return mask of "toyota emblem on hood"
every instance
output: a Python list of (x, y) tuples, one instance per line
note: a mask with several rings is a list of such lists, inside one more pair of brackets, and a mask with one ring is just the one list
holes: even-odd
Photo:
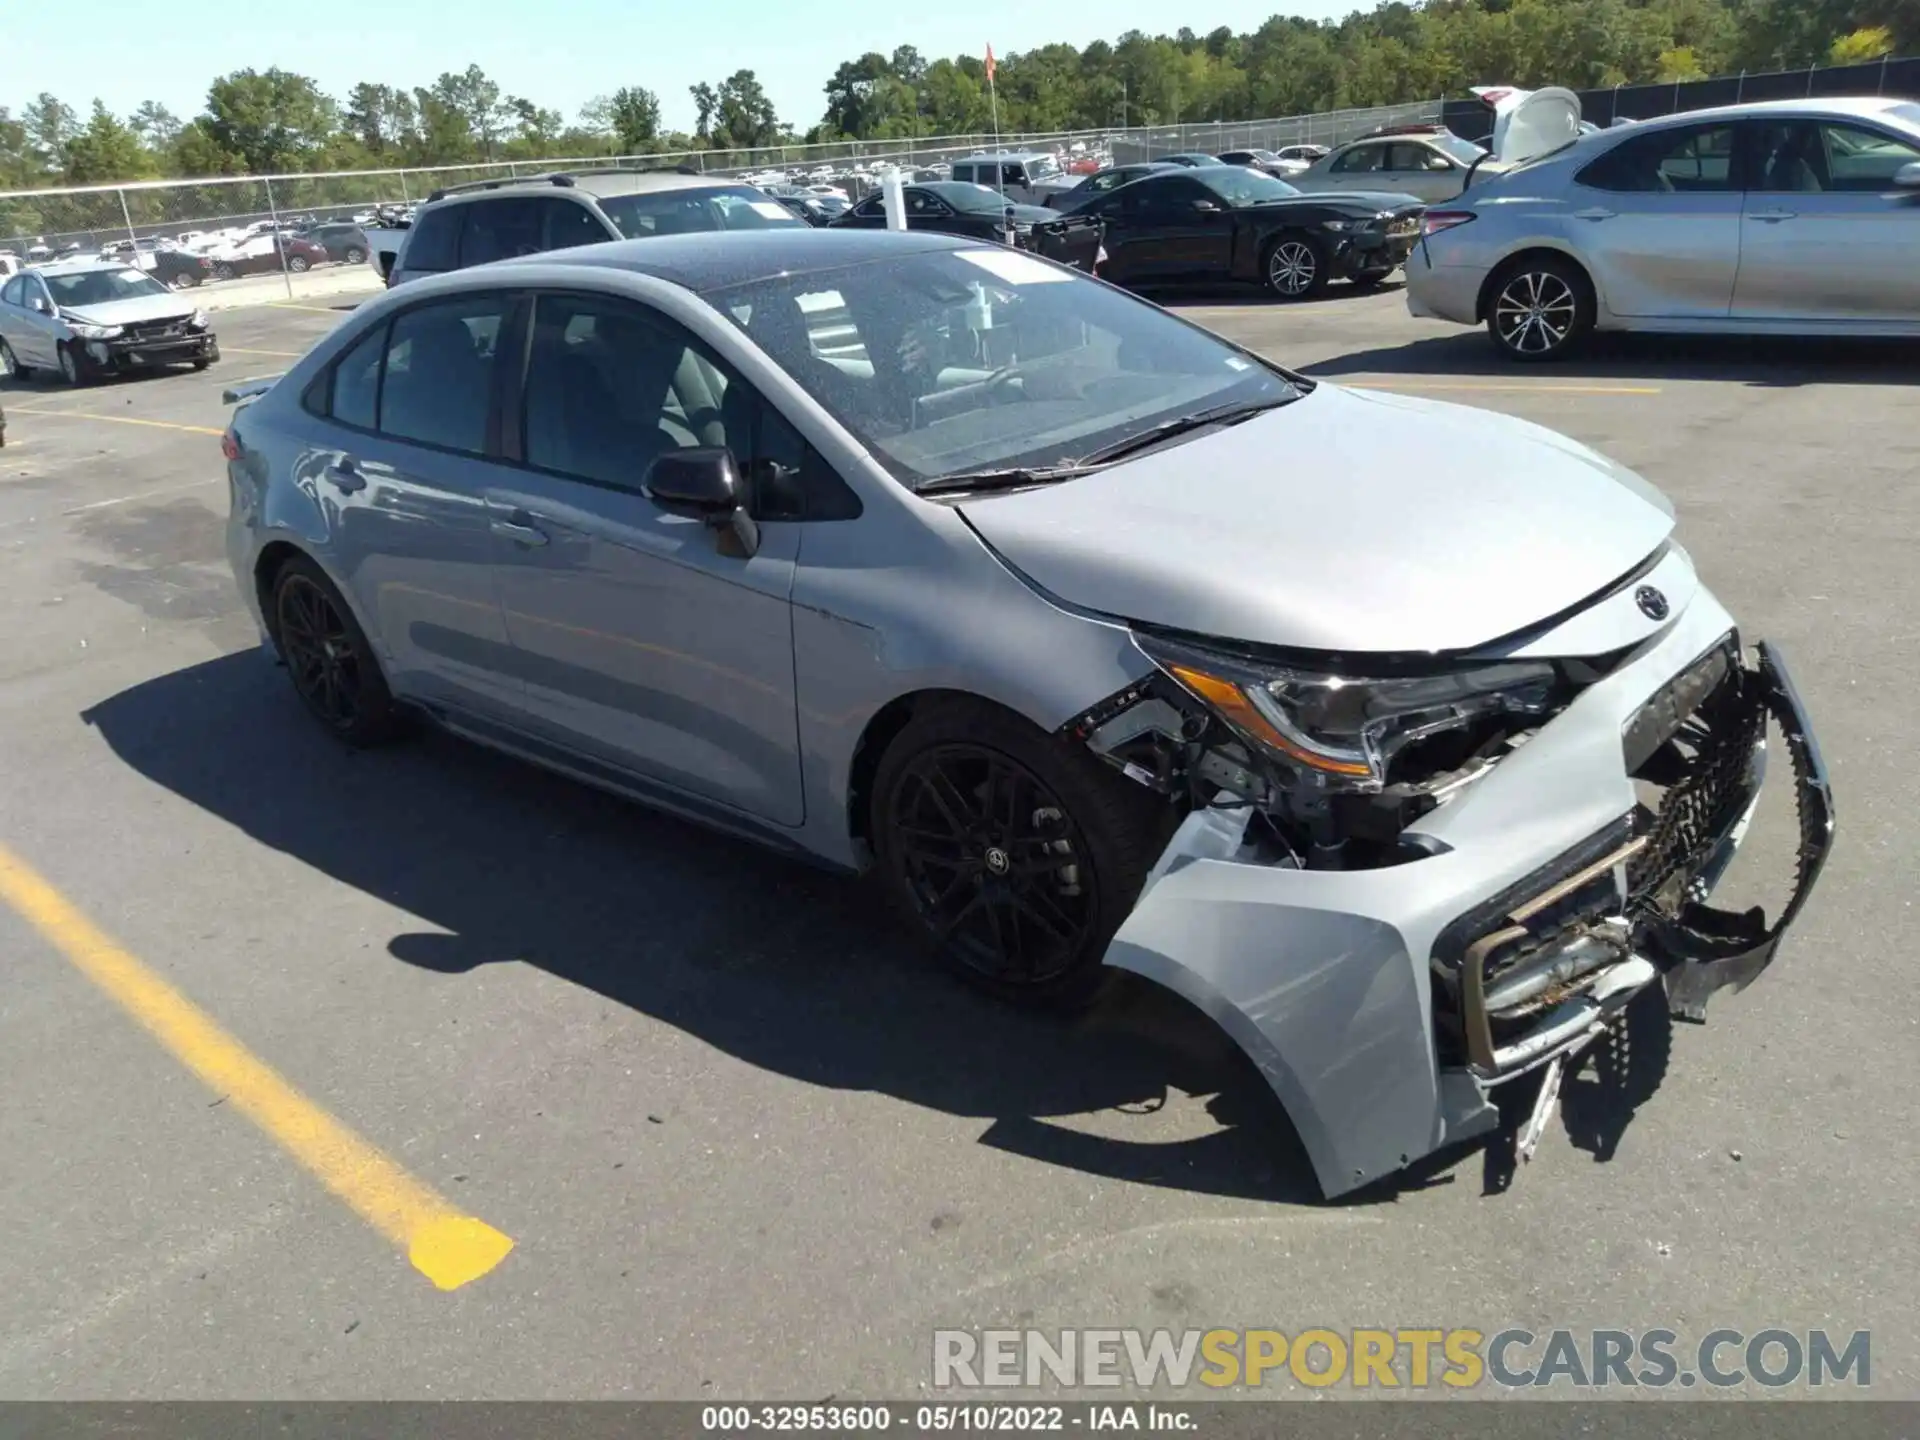
[(1650, 619), (1656, 621), (1664, 620), (1669, 614), (1670, 606), (1666, 596), (1658, 588), (1642, 585), (1636, 592), (1635, 598), (1638, 608)]

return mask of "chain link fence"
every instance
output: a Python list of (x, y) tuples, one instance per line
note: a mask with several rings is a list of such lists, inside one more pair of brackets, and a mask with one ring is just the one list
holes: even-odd
[(1115, 137), (1112, 149), (1114, 163), (1138, 163), (1164, 155), (1195, 152), (1214, 154), (1236, 150), (1259, 149), (1276, 150), (1294, 144), (1316, 144), (1331, 147), (1383, 126), (1434, 123), (1440, 119), (1444, 102), (1433, 100), (1262, 120), (1201, 122), (1129, 131)]

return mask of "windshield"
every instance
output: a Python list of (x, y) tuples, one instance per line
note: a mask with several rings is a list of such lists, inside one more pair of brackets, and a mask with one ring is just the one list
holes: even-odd
[(1463, 165), (1471, 165), (1488, 152), (1485, 147), (1450, 133), (1443, 133), (1431, 136), (1429, 142)]
[(143, 296), (171, 294), (168, 290), (140, 271), (131, 268), (93, 270), (68, 274), (41, 273), (58, 307), (83, 307)]
[(1205, 185), (1232, 206), (1242, 206), (1302, 194), (1292, 185), (1259, 171), (1233, 166), (1197, 167), (1189, 172), (1192, 178)]
[(718, 186), (709, 188), (679, 189), (599, 198), (599, 206), (625, 237), (633, 238), (704, 231), (805, 227), (806, 223), (758, 189), (742, 186)]
[(829, 271), (777, 277), (708, 293), (707, 298), (865, 445), (880, 464), (909, 486), (939, 476), (992, 468), (1041, 467), (1071, 461), (1177, 417), (1226, 405), (1275, 405), (1299, 393), (1283, 374), (1155, 307), (1018, 251), (983, 247), (922, 253)]
[(1040, 180), (1058, 177), (1062, 172), (1057, 160), (1050, 155), (1043, 155), (1024, 162), (1029, 181)]

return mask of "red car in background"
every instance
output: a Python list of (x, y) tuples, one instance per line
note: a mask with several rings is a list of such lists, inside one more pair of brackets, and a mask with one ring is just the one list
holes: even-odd
[(331, 258), (324, 245), (295, 235), (265, 233), (211, 253), (213, 279), (224, 280), (249, 274), (278, 271), (282, 269), (282, 251), (286, 270), (299, 274)]

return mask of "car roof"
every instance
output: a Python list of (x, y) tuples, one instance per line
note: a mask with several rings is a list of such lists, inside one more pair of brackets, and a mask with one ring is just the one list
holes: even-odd
[(646, 274), (701, 294), (773, 276), (836, 269), (907, 254), (978, 248), (983, 242), (923, 230), (901, 231), (798, 227), (765, 230), (704, 232), (616, 241), (509, 259), (459, 274), (498, 279), (504, 268), (525, 264), (561, 264)]
[(120, 261), (97, 256), (83, 256), (35, 267), (40, 274), (62, 275), (102, 270), (131, 270), (135, 268)]
[(1626, 131), (1711, 120), (1777, 116), (1842, 116), (1866, 119), (1885, 116), (1889, 112), (1914, 106), (1916, 102), (1893, 97), (1855, 96), (1814, 97), (1744, 103), (1682, 112), (1636, 121), (1631, 125), (1597, 132), (1613, 136)]
[(594, 198), (708, 188), (733, 187), (745, 183), (736, 177), (722, 175), (688, 174), (677, 171), (608, 169), (604, 170), (561, 172), (474, 183), (475, 189), (449, 188), (428, 203), (438, 205), (482, 199), (498, 195), (551, 194), (572, 191)]
[(910, 188), (926, 191), (958, 206), (976, 206), (983, 203), (983, 196), (988, 200), (997, 200), (999, 192), (990, 187), (963, 181), (937, 181), (911, 182)]
[(951, 161), (953, 165), (981, 162), (1021, 162), (1034, 159), (1055, 159), (1051, 151), (1023, 150), (1002, 152), (980, 152)]

